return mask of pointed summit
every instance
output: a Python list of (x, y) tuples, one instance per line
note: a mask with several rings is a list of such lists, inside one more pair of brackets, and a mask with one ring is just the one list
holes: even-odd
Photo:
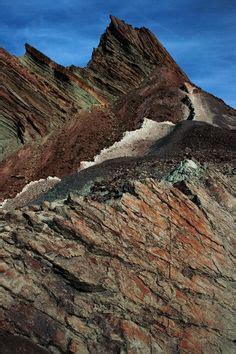
[[(162, 45), (156, 38), (153, 33), (144, 27), (139, 28), (135, 28), (111, 14), (110, 18), (111, 22), (102, 36), (98, 48), (93, 51), (92, 59), (91, 59), (82, 75), (107, 96), (113, 98), (126, 93), (132, 89), (138, 87), (142, 81), (148, 77), (158, 66), (159, 68), (166, 67), (173, 71), (185, 81), (189, 81), (187, 77)], [(81, 73), (80, 69), (76, 69)]]
[(118, 31), (122, 31), (124, 34), (125, 32), (128, 33), (136, 30), (135, 29), (131, 24), (128, 24), (123, 20), (115, 16), (111, 15), (110, 16), (110, 23), (108, 27), (110, 29), (114, 29)]
[(122, 20), (116, 17), (116, 16), (111, 15), (109, 16), (111, 21), (110, 24), (116, 27), (124, 26), (125, 24), (127, 27), (127, 24)]

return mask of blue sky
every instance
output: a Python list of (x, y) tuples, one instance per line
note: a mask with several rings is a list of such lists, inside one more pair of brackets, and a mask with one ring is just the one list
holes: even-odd
[(107, 0), (103, 1), (87, 0), (0, 0), (0, 45), (15, 55), (23, 55), (25, 42), (31, 44), (62, 65), (75, 65), (84, 66), (90, 58), (93, 48), (98, 45), (99, 39), (109, 22), (109, 13), (114, 15), (137, 27), (145, 26), (149, 28), (160, 40), (190, 78), (197, 85), (221, 98), (232, 106), (236, 108), (236, 0), (118, 0)]

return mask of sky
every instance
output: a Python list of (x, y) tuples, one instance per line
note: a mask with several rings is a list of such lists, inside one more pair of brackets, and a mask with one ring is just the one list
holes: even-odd
[(236, 108), (236, 0), (106, 0), (102, 1), (88, 0), (0, 0), (0, 45), (14, 55), (20, 56), (24, 54), (24, 44), (29, 43), (60, 64), (67, 66), (72, 64), (84, 67), (91, 57), (92, 49), (98, 45), (100, 37), (109, 23), (109, 15), (112, 14), (124, 20), (135, 27), (140, 27), (144, 26), (150, 29), (158, 38), (193, 82), (207, 91), (221, 98), (228, 104)]

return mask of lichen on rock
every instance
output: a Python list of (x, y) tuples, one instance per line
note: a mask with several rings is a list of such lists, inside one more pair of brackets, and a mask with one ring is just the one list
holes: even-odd
[(178, 166), (162, 179), (173, 184), (186, 180), (192, 181), (197, 180), (202, 177), (202, 176), (204, 172), (204, 168), (196, 162), (188, 159), (181, 161)]

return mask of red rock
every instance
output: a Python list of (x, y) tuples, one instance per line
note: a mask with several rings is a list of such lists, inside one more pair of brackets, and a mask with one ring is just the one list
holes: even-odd
[[(93, 353), (233, 353), (235, 332), (233, 298), (234, 271), (233, 166), (235, 155), (233, 124), (235, 111), (216, 98), (195, 87), (149, 30), (143, 28), (137, 29), (112, 16), (111, 22), (86, 68), (62, 67), (35, 49), (26, 44), (26, 55), (20, 59), (0, 50), (1, 89), (0, 94), (2, 157), (0, 168), (0, 198), (12, 197), (29, 181), (52, 175), (62, 177), (77, 171), (80, 161), (92, 158), (103, 148), (120, 139), (125, 130), (136, 129), (146, 116), (158, 122), (168, 120), (177, 124), (170, 134), (157, 142), (144, 157), (109, 160), (95, 167), (67, 177), (46, 194), (40, 197), (44, 204), (37, 201), (35, 206), (26, 206), (33, 198), (26, 199), (0, 211), (0, 253), (2, 260), (0, 267), (0, 333), (1, 350), (5, 353)], [(196, 157), (204, 166), (192, 160), (185, 160), (177, 168), (173, 166), (187, 154)]]
[[(1, 223), (11, 228), (2, 233), (2, 246), (8, 254), (5, 261), (10, 270), (1, 275), (0, 283), (3, 287), (2, 320), (0, 329), (13, 333), (16, 325), (21, 336), (32, 332), (32, 341), (37, 345), (54, 350), (58, 348), (63, 352), (82, 353), (87, 351), (111, 353), (122, 350), (129, 353), (148, 352), (153, 351), (171, 353), (178, 351), (195, 353), (218, 350), (233, 352), (233, 297), (234, 263), (231, 257), (233, 216), (230, 209), (222, 208), (217, 200), (213, 198), (204, 181), (188, 182), (188, 190), (198, 195), (200, 206), (195, 204), (178, 189), (149, 180), (144, 183), (134, 182), (134, 194), (126, 194), (110, 204), (97, 202), (92, 199), (72, 196), (65, 202), (55, 202), (57, 207), (34, 211), (25, 209), (16, 219), (13, 212), (1, 217)], [(226, 190), (219, 175), (214, 175), (224, 193), (230, 193), (230, 183)], [(29, 216), (36, 221), (28, 224)], [(227, 229), (227, 237), (221, 232)]]

